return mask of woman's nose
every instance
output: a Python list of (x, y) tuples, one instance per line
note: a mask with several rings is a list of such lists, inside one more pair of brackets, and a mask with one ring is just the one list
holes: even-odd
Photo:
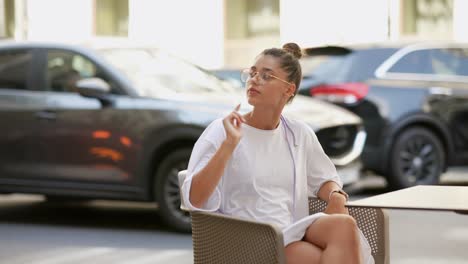
[(256, 72), (250, 79), (251, 82), (254, 82), (254, 84), (258, 84), (260, 83), (260, 79), (261, 79), (260, 77), (260, 73), (258, 72)]

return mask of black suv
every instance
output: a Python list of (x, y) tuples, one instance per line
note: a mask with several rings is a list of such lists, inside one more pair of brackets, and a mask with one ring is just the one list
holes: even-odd
[(436, 184), (442, 172), (450, 165), (464, 166), (468, 165), (468, 44), (439, 43), (398, 44), (381, 44), (353, 46), (348, 47), (332, 46), (309, 48), (304, 51), (308, 56), (303, 59), (304, 78), (299, 93), (319, 98), (339, 105), (359, 115), (363, 120), (368, 137), (362, 156), (364, 168), (386, 176), (390, 187), (396, 189), (422, 184)]
[[(196, 66), (176, 58), (158, 49), (137, 47), (104, 48), (89, 48), (56, 44), (24, 43), (1, 43), (0, 50), (0, 193), (37, 193), (53, 199), (111, 199), (158, 202), (163, 221), (177, 230), (190, 231), (190, 220), (187, 214), (179, 210), (180, 200), (176, 172), (186, 168), (193, 145), (206, 126), (215, 119), (224, 116), (231, 111), (235, 105), (246, 98), (239, 90), (224, 84), (217, 78)], [(337, 166), (345, 182), (351, 183), (358, 179), (360, 165), (359, 156), (362, 150), (365, 133), (357, 116), (339, 107), (310, 98), (297, 98), (297, 102), (286, 108), (287, 113), (310, 124), (316, 132), (323, 146)]]

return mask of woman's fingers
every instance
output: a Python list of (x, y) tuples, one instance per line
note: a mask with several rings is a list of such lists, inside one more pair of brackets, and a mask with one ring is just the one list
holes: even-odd
[(240, 104), (235, 107), (233, 111), (223, 119), (223, 123), (227, 136), (227, 140), (229, 141), (237, 144), (242, 136), (241, 125), (245, 120), (242, 115), (241, 115), (237, 112), (240, 108)]
[(237, 115), (241, 118), (244, 123), (245, 121), (245, 120), (243, 116), (238, 112), (240, 108), (241, 104), (238, 104), (235, 108), (233, 112), (233, 113)]
[(231, 112), (228, 118), (231, 124), (232, 124), (237, 128), (239, 128), (241, 124), (241, 123), (245, 122), (245, 118), (239, 113), (237, 112), (240, 108), (240, 104), (238, 104), (235, 108), (233, 112)]
[(233, 118), (237, 121), (237, 124), (235, 124), (239, 126), (241, 123), (245, 122), (245, 119), (240, 114), (236, 112), (233, 112), (231, 113)]
[(240, 125), (242, 122), (242, 120), (234, 114), (231, 113), (228, 118), (229, 122), (232, 126), (236, 128), (240, 127)]
[(240, 108), (240, 104), (238, 104), (235, 108), (229, 115), (225, 117), (225, 125), (230, 126), (228, 127), (237, 130), (239, 130), (241, 126), (241, 123), (245, 122), (245, 118), (239, 113), (237, 112)]
[(348, 208), (343, 205), (339, 205), (331, 203), (329, 203), (326, 208), (324, 212), (328, 214), (349, 214)]

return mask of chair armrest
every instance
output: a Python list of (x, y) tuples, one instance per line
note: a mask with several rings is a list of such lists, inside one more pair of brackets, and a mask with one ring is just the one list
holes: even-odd
[(199, 264), (222, 263), (226, 264), (245, 263), (263, 263), (267, 264), (276, 263), (281, 264), (285, 263), (283, 235), (280, 229), (273, 225), (238, 218), (210, 212), (191, 211), (192, 223), (192, 236), (194, 248), (194, 263)]
[[(357, 224), (364, 235), (367, 239), (371, 247), (373, 256), (376, 264), (385, 264), (389, 263), (389, 237), (388, 216), (385, 210), (378, 208), (349, 207), (349, 213), (356, 220)], [(327, 204), (325, 201), (311, 197), (309, 199), (309, 213), (312, 214), (325, 210)]]

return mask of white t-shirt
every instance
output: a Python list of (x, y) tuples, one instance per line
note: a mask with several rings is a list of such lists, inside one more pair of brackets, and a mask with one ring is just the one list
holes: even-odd
[(293, 186), (294, 168), (292, 159), (285, 136), (285, 132), (282, 125), (273, 130), (262, 130), (243, 124), (242, 129), (243, 136), (227, 166), (222, 181), (223, 189), (229, 186), (229, 199), (223, 199), (220, 208), (222, 213), (265, 222), (274, 223), (282, 228), (292, 223), (291, 217), (293, 208)]
[(232, 216), (274, 224), (283, 230), (285, 246), (290, 243), (302, 239), (308, 226), (324, 214), (320, 213), (309, 216), (308, 201), (309, 196), (316, 197), (318, 191), (323, 184), (329, 181), (334, 181), (342, 188), (342, 183), (333, 164), (324, 152), (314, 132), (304, 123), (282, 118), (278, 127), (272, 130), (261, 130), (242, 123), (242, 138), (233, 153), (215, 190), (202, 208), (197, 208), (192, 205), (189, 198), (192, 177), (205, 167), (227, 136), (221, 119), (215, 120), (207, 127), (194, 146), (187, 170), (187, 176), (182, 187), (184, 205), (191, 210), (216, 211)]

